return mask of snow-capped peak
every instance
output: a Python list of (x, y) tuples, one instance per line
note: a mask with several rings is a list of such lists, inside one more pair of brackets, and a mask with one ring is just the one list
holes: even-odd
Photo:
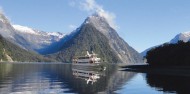
[(184, 32), (177, 35), (169, 42), (172, 43), (176, 43), (180, 40), (182, 40), (184, 42), (188, 42), (190, 39), (190, 31), (186, 32)]
[(190, 31), (181, 33), (179, 33), (185, 37), (190, 37)]
[(58, 36), (56, 37), (62, 38), (66, 35), (59, 32), (47, 32), (47, 35), (54, 36)]
[(32, 34), (39, 35), (38, 32), (37, 32), (31, 28), (30, 28), (26, 26), (16, 25), (11, 25), (15, 28), (14, 29), (20, 32)]

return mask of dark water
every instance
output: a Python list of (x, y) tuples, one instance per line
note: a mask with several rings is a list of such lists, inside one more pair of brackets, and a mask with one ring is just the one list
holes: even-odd
[(125, 94), (152, 94), (175, 93), (185, 94), (184, 93), (190, 94), (190, 77), (170, 76), (166, 75), (146, 74), (129, 72), (123, 71), (119, 71), (115, 65), (111, 65), (107, 66), (106, 70), (93, 69), (79, 68), (74, 68), (69, 64), (12, 64), (0, 63), (0, 94), (63, 94), (67, 93), (74, 94), (72, 93), (87, 94), (95, 94), (93, 93), (108, 94), (118, 93)]

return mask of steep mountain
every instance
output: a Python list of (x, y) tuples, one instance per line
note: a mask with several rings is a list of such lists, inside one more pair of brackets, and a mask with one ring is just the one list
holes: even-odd
[(108, 23), (105, 18), (97, 14), (95, 14), (93, 15), (88, 17), (80, 27), (75, 31), (74, 36), (72, 33), (72, 36), (63, 43), (59, 52), (49, 55), (49, 56), (65, 62), (70, 62), (73, 56), (81, 55), (82, 54), (84, 55), (86, 52), (86, 50), (90, 51), (94, 51), (96, 53), (105, 61), (111, 63), (140, 63), (142, 62), (141, 57), (137, 51), (136, 51), (125, 42), (117, 33)]
[(46, 59), (43, 57), (39, 55), (23, 49), (16, 45), (4, 38), (0, 35), (0, 61), (6, 61), (11, 62), (15, 61), (28, 62), (37, 62), (44, 61), (48, 61), (50, 60)]
[[(177, 41), (181, 41), (186, 42), (190, 41), (190, 32), (184, 32), (177, 34), (174, 38), (169, 41), (171, 42), (165, 42), (171, 44), (175, 44), (179, 42)], [(142, 56), (146, 56), (146, 53), (150, 50), (159, 46), (161, 45), (157, 45), (158, 46), (151, 47), (142, 52), (141, 53)], [(160, 44), (162, 45), (164, 44)]]
[(31, 50), (39, 52), (42, 50), (46, 47), (50, 45), (55, 42), (59, 41), (60, 39), (64, 37), (64, 34), (57, 32), (45, 32), (33, 29), (25, 26), (17, 25), (11, 25), (9, 21), (4, 15), (5, 14), (0, 13), (0, 34), (5, 38), (9, 40), (23, 48), (29, 50)]
[(3, 15), (0, 11), (0, 33), (3, 37), (8, 38), (14, 40), (15, 33), (14, 32), (13, 33), (14, 29), (8, 20), (4, 15), (4, 13)]

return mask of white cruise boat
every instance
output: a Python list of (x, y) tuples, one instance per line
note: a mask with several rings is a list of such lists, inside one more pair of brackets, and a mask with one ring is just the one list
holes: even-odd
[(93, 54), (89, 54), (88, 50), (87, 53), (85, 56), (81, 56), (75, 57), (73, 58), (72, 63), (74, 65), (83, 65), (86, 66), (84, 65), (89, 66), (99, 65), (100, 64), (100, 60), (102, 60), (96, 56), (98, 55), (93, 52), (91, 53)]

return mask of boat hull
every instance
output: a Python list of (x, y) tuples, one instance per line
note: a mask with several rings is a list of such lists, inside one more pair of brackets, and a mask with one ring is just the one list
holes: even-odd
[(100, 63), (96, 63), (92, 64), (88, 63), (84, 64), (83, 62), (83, 64), (77, 63), (73, 63), (72, 66), (73, 68), (80, 69), (90, 69), (101, 70), (105, 67)]
[(99, 66), (101, 64), (97, 63), (91, 64), (89, 63), (72, 63), (73, 66)]

